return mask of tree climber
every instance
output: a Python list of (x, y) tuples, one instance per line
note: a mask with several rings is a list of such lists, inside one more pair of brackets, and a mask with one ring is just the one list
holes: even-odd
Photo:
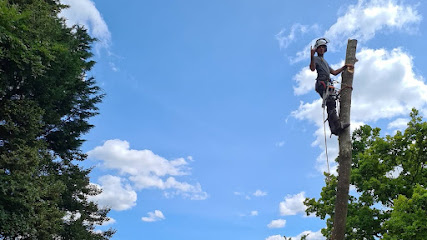
[[(325, 52), (327, 52), (327, 43), (329, 43), (329, 40), (325, 38), (319, 38), (311, 49), (311, 59), (309, 67), (311, 71), (317, 70), (317, 76), (316, 80), (315, 89), (319, 94), (326, 104), (327, 108), (328, 120), (331, 133), (338, 136), (342, 131), (350, 125), (349, 123), (342, 124), (338, 117), (336, 109), (336, 102), (337, 98), (333, 84), (332, 80), (330, 78), (330, 74), (337, 75), (347, 68), (352, 68), (354, 65), (347, 64), (340, 68), (336, 70), (332, 69), (323, 57)], [(314, 55), (317, 51), (317, 56)]]

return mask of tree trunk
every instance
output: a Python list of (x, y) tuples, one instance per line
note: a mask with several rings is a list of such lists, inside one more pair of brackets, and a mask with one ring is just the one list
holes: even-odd
[[(350, 175), (352, 152), (352, 146), (350, 132), (350, 128), (346, 128), (339, 136), (339, 161), (338, 174), (337, 193), (335, 205), (335, 210), (332, 234), (332, 240), (345, 240), (346, 225), (347, 211), (349, 196)], [(349, 68), (342, 73), (342, 78), (340, 102), (340, 119), (342, 123), (350, 123), (350, 119), (351, 97), (353, 82), (354, 69)], [(354, 64), (357, 60), (355, 56), (356, 52), (357, 40), (349, 38), (347, 47), (345, 64)]]

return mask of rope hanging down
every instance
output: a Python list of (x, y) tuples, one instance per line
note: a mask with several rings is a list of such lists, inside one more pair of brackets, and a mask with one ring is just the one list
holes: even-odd
[[(328, 171), (328, 175), (330, 175), (330, 170), (328, 156), (327, 141), (326, 135), (326, 131), (325, 122), (326, 122), (325, 117), (325, 108), (323, 108), (323, 118), (324, 134), (325, 148), (326, 152), (326, 156)], [(329, 180), (329, 177), (328, 178)]]

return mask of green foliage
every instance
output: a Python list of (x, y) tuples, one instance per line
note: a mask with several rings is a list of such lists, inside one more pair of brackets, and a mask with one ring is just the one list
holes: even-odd
[(40, 121), (43, 111), (36, 106), (32, 101), (22, 100), (7, 100), (5, 106), (0, 111), (4, 123), (0, 129), (0, 134), (3, 139), (3, 146), (0, 152), (0, 229), (0, 236), (9, 237), (13, 239), (19, 236), (35, 236), (39, 239), (45, 239), (55, 233), (60, 229), (61, 221), (63, 214), (56, 206), (59, 202), (60, 194), (64, 189), (63, 183), (55, 179), (55, 177), (46, 173), (45, 165), (52, 161), (52, 156), (47, 150), (43, 141), (37, 138), (41, 130), (41, 125)]
[[(111, 230), (101, 233), (94, 233), (95, 226), (108, 220), (108, 209), (99, 209), (97, 205), (87, 200), (87, 196), (100, 193), (95, 189), (91, 188), (88, 175), (90, 171), (80, 168), (76, 161), (86, 160), (86, 155), (81, 152), (80, 147), (83, 142), (81, 135), (88, 132), (93, 126), (88, 122), (89, 118), (97, 114), (96, 104), (100, 102), (103, 96), (92, 77), (86, 77), (87, 72), (93, 67), (91, 45), (94, 39), (89, 36), (84, 28), (76, 26), (70, 28), (66, 26), (64, 20), (57, 17), (58, 12), (65, 7), (56, 0), (0, 0), (0, 239), (50, 239), (54, 238), (67, 239), (109, 239), (115, 231)], [(70, 214), (79, 215), (79, 218), (64, 220)]]
[(421, 186), (417, 185), (411, 198), (401, 195), (396, 199), (394, 201), (393, 211), (389, 220), (385, 221), (385, 227), (388, 231), (384, 236), (384, 240), (418, 240), (427, 239), (427, 190)]
[[(414, 109), (410, 115), (411, 119), (407, 128), (403, 133), (399, 131), (393, 136), (380, 137), (380, 129), (365, 125), (353, 132), (351, 183), (357, 192), (354, 196), (350, 195), (349, 201), (346, 234), (346, 239), (376, 239), (385, 236), (389, 239), (425, 239), (427, 228), (416, 225), (425, 222), (426, 211), (425, 207), (415, 214), (411, 215), (408, 220), (403, 220), (405, 206), (418, 203), (413, 197), (420, 195), (423, 189), (425, 191), (427, 180), (427, 124), (418, 116), (418, 112)], [(322, 219), (326, 219), (327, 227), (322, 230), (323, 235), (330, 239), (332, 228), (337, 181), (335, 176), (329, 176), (331, 180), (326, 182), (326, 186), (323, 188), (319, 199), (306, 199), (307, 214), (314, 214)], [(411, 232), (413, 238), (405, 236)]]

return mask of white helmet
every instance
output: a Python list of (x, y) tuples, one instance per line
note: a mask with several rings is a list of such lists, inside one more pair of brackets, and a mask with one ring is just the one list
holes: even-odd
[[(323, 46), (328, 46), (326, 45), (330, 42), (329, 39), (325, 38), (320, 38), (318, 39), (317, 39), (315, 44), (314, 47), (316, 49), (320, 46), (325, 45)], [(327, 52), (327, 47), (326, 50)]]

